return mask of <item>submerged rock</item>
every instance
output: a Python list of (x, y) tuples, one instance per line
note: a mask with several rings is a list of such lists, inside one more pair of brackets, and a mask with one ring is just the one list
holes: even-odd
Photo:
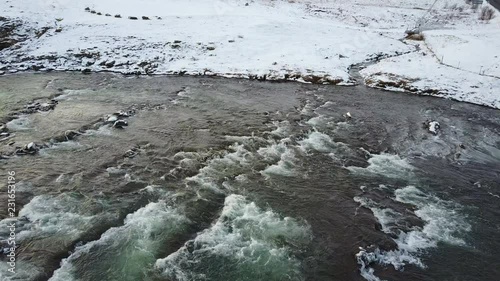
[(119, 111), (113, 114), (116, 115), (120, 117), (130, 117), (130, 113), (128, 112), (123, 111)]
[(128, 126), (128, 122), (127, 122), (124, 120), (118, 120), (114, 122), (113, 127), (115, 128), (122, 129), (127, 126)]
[(133, 147), (135, 148), (130, 149), (125, 152), (124, 157), (131, 158), (135, 157), (139, 152), (139, 148), (137, 147)]
[(108, 172), (108, 175), (113, 177), (122, 176), (126, 174), (126, 171), (120, 168), (114, 167), (110, 167), (105, 170)]
[(18, 148), (15, 153), (15, 154), (20, 155), (25, 155), (29, 154), (32, 155), (37, 153), (40, 149), (36, 143), (32, 142), (29, 143), (22, 148)]
[(49, 111), (55, 109), (55, 108), (58, 103), (58, 101), (56, 100), (50, 100), (50, 101), (42, 103), (38, 102), (36, 102), (26, 105), (24, 110), (22, 112), (26, 114), (30, 114), (35, 113), (41, 111)]
[(112, 124), (112, 127), (121, 129), (128, 125), (128, 122), (124, 120), (123, 119), (123, 118), (127, 118), (131, 115), (130, 111), (128, 112), (122, 111), (118, 111), (106, 117), (106, 123)]
[(37, 149), (37, 147), (35, 143), (33, 142), (29, 143), (27, 146), (26, 144), (26, 149), (30, 151), (33, 151)]
[(118, 116), (117, 116), (113, 114), (114, 115), (109, 115), (106, 120), (106, 122), (110, 123), (114, 123), (118, 120)]

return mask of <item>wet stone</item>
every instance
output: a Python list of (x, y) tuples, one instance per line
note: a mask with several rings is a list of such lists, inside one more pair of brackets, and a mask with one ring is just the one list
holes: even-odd
[(110, 123), (114, 123), (114, 122), (118, 121), (118, 116), (117, 116), (113, 114), (113, 115), (108, 116), (106, 120), (106, 122)]
[(128, 126), (128, 122), (127, 122), (124, 120), (118, 120), (114, 122), (113, 127), (115, 128), (122, 129), (127, 126)]
[(15, 153), (18, 155), (31, 155), (36, 154), (39, 150), (40, 149), (33, 141), (22, 148), (18, 148)]
[(424, 122), (424, 128), (426, 128), (431, 134), (436, 135), (438, 134), (438, 130), (439, 131), (441, 126), (439, 122), (435, 121), (428, 120)]
[(124, 157), (131, 158), (135, 157), (139, 152), (139, 149), (137, 148), (133, 148), (131, 149), (130, 149), (125, 152)]

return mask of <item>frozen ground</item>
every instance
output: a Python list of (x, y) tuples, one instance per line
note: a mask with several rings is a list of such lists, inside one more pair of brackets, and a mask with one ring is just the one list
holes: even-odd
[(494, 107), (500, 109), (500, 95), (497, 91), (500, 87), (500, 60), (498, 51), (500, 47), (500, 22), (497, 17), (487, 23), (478, 19), (477, 13), (466, 9), (460, 10), (460, 6), (450, 6), (446, 9), (456, 12), (450, 14), (452, 24), (435, 27), (425, 31), (425, 41), (418, 43), (420, 51), (396, 57), (385, 59), (361, 71), (367, 85), (394, 90), (401, 90), (433, 95)]
[[(498, 84), (500, 58), (496, 55), (500, 42), (500, 25), (497, 19), (487, 22), (478, 20), (478, 15), (462, 0), (438, 1), (432, 14), (426, 11), (435, 0), (412, 1), (408, 0), (303, 1), (191, 0), (100, 0), (8, 0), (0, 2), (0, 15), (9, 19), (21, 19), (25, 25), (15, 31), (20, 35), (27, 34), (29, 39), (0, 52), (0, 73), (24, 70), (54, 70), (111, 71), (129, 74), (174, 74), (213, 75), (274, 80), (293, 80), (316, 83), (350, 84), (354, 82), (349, 73), (350, 66), (370, 61), (381, 61), (366, 68), (362, 73), (367, 85), (436, 95), (500, 108), (500, 100), (494, 90)], [(414, 26), (423, 15), (428, 21), (425, 42), (404, 41), (404, 31)]]

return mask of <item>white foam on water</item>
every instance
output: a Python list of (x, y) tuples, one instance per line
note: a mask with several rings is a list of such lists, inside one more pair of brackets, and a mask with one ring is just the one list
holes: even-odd
[(307, 100), (305, 105), (304, 106), (301, 110), (300, 113), (306, 115), (314, 112), (315, 109), (311, 101), (309, 100)]
[(321, 124), (321, 117), (319, 116), (311, 118), (307, 122), (306, 120), (306, 124), (308, 124), (312, 126), (316, 126), (320, 124)]
[(241, 183), (245, 182), (249, 182), (247, 181), (249, 180), (247, 175), (243, 174), (237, 176), (236, 175), (235, 180)]
[(239, 175), (245, 172), (245, 168), (249, 167), (252, 163), (253, 153), (246, 149), (244, 145), (236, 143), (228, 147), (228, 151), (225, 151), (223, 155), (212, 159), (202, 168), (198, 172), (195, 176), (186, 178), (187, 183), (193, 182), (198, 184), (201, 188), (208, 188), (217, 191), (221, 191), (224, 189), (219, 182), (225, 178)]
[(228, 141), (240, 143), (244, 144), (253, 143), (257, 140), (259, 140), (264, 142), (268, 141), (263, 138), (255, 136), (235, 136), (227, 135), (223, 137)]
[(398, 270), (402, 270), (406, 264), (412, 264), (417, 266), (424, 267), (424, 266), (420, 259), (409, 253), (402, 251), (395, 250), (391, 251), (382, 251), (378, 248), (370, 252), (360, 247), (360, 251), (356, 255), (357, 262), (360, 266), (360, 273), (362, 277), (369, 281), (380, 281), (381, 279), (375, 275), (375, 270), (369, 266), (373, 263), (376, 263), (384, 265), (391, 265)]
[(411, 242), (420, 241), (417, 245), (420, 250), (425, 245), (432, 247), (436, 246), (436, 242), (443, 242), (454, 245), (465, 246), (466, 242), (459, 235), (471, 231), (471, 226), (457, 210), (460, 206), (452, 202), (442, 200), (434, 196), (425, 194), (414, 186), (409, 186), (395, 191), (396, 201), (413, 205), (417, 207), (415, 214), (425, 222), (424, 228), (421, 231), (414, 234), (407, 239), (405, 244), (411, 248), (415, 248)]
[(209, 228), (200, 233), (176, 252), (162, 259), (157, 260), (155, 267), (167, 278), (175, 280), (189, 281), (206, 280), (279, 280), (286, 276), (288, 280), (303, 280), (300, 270), (300, 261), (293, 256), (293, 247), (303, 248), (311, 242), (311, 231), (309, 226), (289, 217), (283, 218), (274, 212), (261, 209), (255, 203), (247, 201), (245, 197), (238, 195), (231, 195), (226, 198), (224, 207), (218, 220)]
[(178, 161), (186, 159), (197, 159), (200, 157), (200, 153), (198, 152), (191, 152), (179, 151), (181, 152), (177, 152), (173, 157), (173, 159)]
[(182, 169), (191, 168), (195, 167), (201, 163), (203, 159), (209, 156), (209, 154), (205, 152), (188, 152), (180, 151), (173, 156), (173, 160), (179, 162), (178, 167), (178, 169)]
[(190, 90), (188, 86), (187, 88), (186, 88), (182, 90), (177, 93), (177, 96), (182, 97), (189, 97), (190, 95)]
[(286, 120), (284, 121), (273, 121), (272, 124), (277, 128), (270, 132), (271, 135), (274, 135), (280, 137), (288, 137), (291, 133), (290, 122)]
[(312, 150), (323, 153), (335, 152), (336, 143), (331, 139), (331, 137), (323, 133), (316, 131), (311, 131), (305, 139), (298, 141), (299, 147), (303, 152), (308, 152)]
[(332, 107), (330, 106), (335, 106), (336, 103), (331, 101), (326, 101), (326, 102), (318, 107), (318, 109)]
[(414, 167), (406, 160), (397, 155), (385, 154), (371, 154), (371, 157), (368, 161), (369, 165), (365, 168), (360, 167), (352, 166), (347, 167), (348, 170), (354, 173), (367, 176), (372, 175), (379, 175), (391, 178), (398, 178), (407, 179), (413, 176)]
[(462, 207), (457, 204), (449, 201), (442, 200), (435, 196), (427, 194), (423, 192), (414, 186), (408, 186), (404, 188), (396, 190), (394, 201), (415, 206), (416, 210), (414, 212), (424, 223), (424, 227), (415, 227), (411, 230), (406, 232), (400, 229), (398, 234), (395, 228), (390, 226), (397, 224), (398, 218), (398, 213), (388, 208), (382, 208), (369, 199), (356, 197), (355, 201), (360, 203), (361, 206), (369, 208), (382, 226), (382, 230), (386, 233), (390, 233), (397, 234), (397, 238), (393, 239), (399, 248), (389, 251), (383, 251), (378, 248), (370, 252), (361, 248), (356, 257), (360, 266), (361, 274), (366, 280), (373, 281), (381, 280), (374, 275), (374, 270), (369, 265), (373, 263), (377, 263), (383, 265), (391, 265), (398, 270), (402, 270), (405, 265), (411, 264), (422, 268), (426, 267), (420, 258), (426, 249), (437, 248), (439, 243), (445, 243), (457, 246), (466, 246), (466, 242), (462, 239), (463, 235), (471, 230), (471, 225), (467, 223), (464, 216), (458, 210)]
[(87, 280), (100, 280), (105, 273), (107, 280), (130, 280), (131, 277), (136, 276), (136, 280), (142, 280), (146, 271), (150, 269), (156, 260), (156, 254), (172, 236), (184, 230), (189, 221), (186, 217), (170, 206), (164, 200), (149, 204), (126, 217), (123, 226), (111, 228), (104, 233), (99, 240), (93, 241), (77, 248), (68, 258), (64, 259), (59, 269), (55, 271), (50, 281), (64, 281), (77, 280), (80, 272), (85, 273)]
[(330, 125), (330, 118), (328, 118), (322, 115), (318, 115), (318, 116), (312, 118), (307, 121), (306, 120), (306, 124), (310, 125), (315, 128), (322, 127), (326, 127)]
[(197, 169), (198, 165), (200, 165), (203, 159), (204, 158), (208, 156), (208, 154), (207, 153), (199, 152), (186, 152), (183, 151), (176, 153), (173, 158), (174, 161), (178, 161), (178, 165), (174, 168), (169, 171), (169, 174), (174, 175), (178, 172), (176, 171), (185, 170), (190, 170)]
[(42, 156), (46, 156), (44, 157), (50, 156), (54, 153), (63, 152), (74, 151), (88, 147), (83, 145), (78, 142), (70, 140), (71, 141), (59, 142), (61, 143), (56, 143), (46, 148), (40, 149), (39, 154)]
[(83, 89), (79, 90), (64, 90), (63, 93), (65, 93), (54, 98), (54, 100), (61, 101), (66, 100), (70, 100), (74, 98), (72, 97), (76, 97), (80, 95), (84, 95), (93, 93), (94, 92), (90, 89)]
[(287, 147), (279, 156), (279, 161), (275, 164), (269, 166), (260, 173), (266, 177), (273, 175), (278, 175), (290, 177), (296, 174), (295, 169), (295, 164), (297, 160), (295, 156), (295, 152), (291, 148)]
[(358, 203), (363, 207), (371, 210), (374, 215), (377, 219), (381, 226), (383, 232), (389, 234), (394, 233), (394, 224), (397, 223), (401, 215), (397, 212), (389, 208), (384, 208), (372, 200), (368, 198), (360, 197), (354, 197), (354, 201)]
[(261, 148), (257, 150), (257, 154), (264, 158), (265, 161), (273, 163), (267, 167), (262, 171), (260, 173), (266, 177), (273, 175), (292, 176), (296, 173), (294, 169), (296, 160), (294, 148), (288, 144), (292, 141), (287, 138), (281, 140), (278, 142), (272, 141), (270, 145)]
[(23, 131), (30, 130), (32, 129), (31, 124), (31, 120), (30, 120), (28, 115), (21, 115), (21, 116), (6, 123), (6, 126), (9, 130), (14, 132), (19, 131)]
[(360, 248), (360, 251), (356, 254), (356, 258), (358, 263), (360, 266), (360, 273), (363, 278), (369, 281), (379, 281), (382, 280), (375, 275), (375, 270), (369, 266), (372, 262), (374, 262), (378, 261), (378, 259), (375, 253), (368, 252), (362, 248)]
[(126, 174), (126, 170), (123, 169), (119, 167), (108, 167), (107, 169), (106, 167), (106, 172), (107, 172), (109, 176), (121, 176), (125, 174)]
[(290, 140), (288, 139), (282, 139), (281, 141), (277, 142), (271, 142), (269, 146), (262, 147), (257, 150), (257, 154), (258, 154), (268, 161), (275, 161), (281, 158), (281, 155), (285, 153), (289, 148), (287, 144)]
[[(48, 248), (54, 243), (66, 245), (78, 240), (83, 233), (110, 216), (94, 213), (91, 205), (86, 203), (83, 197), (62, 194), (57, 196), (44, 195), (36, 196), (19, 211), (19, 219), (15, 218), (10, 218), (0, 221), (0, 240), (4, 240), (8, 238), (9, 234), (7, 225), (16, 221), (16, 241), (18, 244), (29, 243), (43, 237), (44, 246)], [(3, 280), (30, 280), (39, 274), (43, 274), (44, 270), (36, 267), (28, 261), (18, 260), (16, 267), (17, 273), (13, 276), (7, 276), (12, 279), (0, 279)], [(7, 269), (0, 268), (0, 272), (7, 273)]]
[[(312, 150), (320, 152), (326, 152), (339, 151), (347, 146), (343, 144), (333, 142), (329, 136), (319, 132), (315, 131), (309, 133), (307, 137), (302, 140), (295, 143), (289, 138), (283, 138), (278, 141), (254, 136), (226, 136), (226, 139), (237, 142), (229, 147), (228, 151), (221, 156), (211, 159), (203, 168), (199, 170), (197, 175), (186, 179), (187, 183), (192, 182), (197, 183), (200, 187), (209, 188), (218, 191), (222, 191), (226, 188), (220, 184), (227, 178), (231, 178), (245, 173), (254, 165), (258, 163), (267, 162), (268, 166), (259, 172), (267, 178), (273, 175), (278, 175), (290, 177), (296, 174), (297, 161), (296, 154), (300, 151), (307, 153)], [(281, 122), (277, 127), (282, 126), (286, 128), (288, 123), (283, 126)]]
[(20, 182), (16, 183), (16, 192), (33, 192), (33, 184), (31, 182), (23, 181), (18, 181)]
[(83, 135), (90, 136), (111, 136), (113, 135), (113, 131), (110, 125), (103, 125), (105, 126), (101, 126), (96, 130), (90, 129), (84, 132)]
[(17, 258), (16, 263), (15, 273), (13, 274), (7, 270), (11, 268), (9, 264), (5, 261), (0, 262), (0, 280), (4, 281), (23, 280), (33, 280), (37, 276), (43, 276), (43, 269), (36, 267), (29, 263)]
[[(84, 203), (81, 198), (65, 194), (62, 194), (58, 196), (42, 195), (34, 197), (31, 201), (20, 210), (19, 217), (24, 217), (28, 219), (28, 222), (18, 225), (17, 230), (18, 231), (16, 238), (20, 242), (38, 237), (42, 237), (53, 236), (59, 239), (70, 242), (79, 237), (83, 232), (91, 227), (95, 223), (96, 215), (86, 211)], [(10, 220), (2, 220), (0, 224), (1, 229), (0, 238), (5, 238), (6, 233), (2, 233), (6, 227), (1, 227)]]

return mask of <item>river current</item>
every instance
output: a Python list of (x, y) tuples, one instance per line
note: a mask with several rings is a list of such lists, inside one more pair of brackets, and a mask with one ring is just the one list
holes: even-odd
[[(0, 280), (94, 281), (99, 280), (239, 281), (318, 280), (498, 280), (500, 259), (500, 115), (498, 110), (449, 100), (369, 89), (363, 86), (347, 87), (196, 77), (124, 77), (119, 75), (54, 73), (50, 74), (23, 74), (0, 77), (0, 117), (12, 137), (0, 143), (1, 201), (7, 202), (7, 173), (15, 170), (17, 217), (9, 218), (2, 202), (0, 213), (0, 243), (5, 250), (9, 235), (8, 224), (16, 223), (16, 275), (8, 272), (6, 250), (0, 257)], [(21, 148), (33, 141), (40, 150), (34, 155), (15, 155), (16, 146)], [(55, 105), (50, 108), (26, 109), (35, 103)], [(113, 127), (117, 119), (128, 123), (122, 128)]]

